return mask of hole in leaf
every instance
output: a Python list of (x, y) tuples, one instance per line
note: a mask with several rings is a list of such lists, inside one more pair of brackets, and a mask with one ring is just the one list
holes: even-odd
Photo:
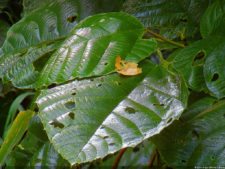
[(136, 112), (136, 110), (131, 107), (126, 107), (125, 110), (126, 112), (132, 114)]
[(102, 126), (101, 125), (100, 129), (104, 129), (106, 127)]
[(114, 146), (116, 144), (114, 143), (110, 143), (109, 146)]
[(54, 83), (50, 85), (49, 84), (48, 89), (49, 89), (53, 88), (57, 86), (58, 85)]
[(225, 114), (223, 116), (225, 119)]
[(64, 125), (61, 123), (56, 119), (54, 120), (49, 122), (50, 125), (53, 125), (54, 128), (58, 127), (59, 128), (64, 128)]
[(72, 112), (71, 112), (67, 115), (72, 119), (76, 118), (75, 117), (75, 114)]
[(181, 160), (182, 163), (186, 163), (186, 160)]
[(109, 136), (105, 136), (102, 138), (106, 139), (110, 137)]
[(167, 120), (167, 124), (168, 123), (172, 122), (172, 118), (171, 118)]
[(194, 58), (192, 63), (193, 67), (195, 65), (203, 64), (203, 63), (205, 59), (205, 52), (203, 51), (199, 51), (201, 52), (198, 52), (196, 56)]
[(97, 84), (97, 87), (101, 87), (102, 86), (101, 82), (100, 84)]
[(70, 110), (75, 108), (75, 106), (76, 106), (74, 101), (70, 101), (66, 103), (65, 102), (65, 106), (67, 109), (71, 109)]
[(93, 82), (94, 80), (95, 79), (91, 79), (89, 80)]
[(213, 81), (213, 82), (219, 79), (219, 74), (218, 73), (214, 73), (213, 77), (212, 77), (211, 81)]
[(195, 139), (199, 138), (199, 134), (196, 130), (192, 130), (192, 138), (197, 138)]
[(215, 160), (216, 159), (214, 155), (212, 155), (211, 158), (211, 160)]
[(106, 66), (109, 64), (106, 62), (103, 64)]
[(134, 149), (133, 147), (133, 152), (137, 152), (141, 149), (139, 147), (135, 147)]
[(181, 18), (180, 20), (181, 22), (185, 22), (186, 23), (188, 21), (187, 18)]
[(36, 71), (40, 72), (46, 64), (50, 57), (53, 53), (53, 51), (48, 53), (47, 53), (40, 57), (36, 60), (33, 62), (33, 65)]
[(76, 92), (74, 92), (70, 95), (75, 96), (76, 94)]
[(164, 104), (159, 104), (159, 106), (163, 107), (164, 106), (166, 105)]
[(77, 18), (77, 16), (75, 15), (71, 16), (70, 15), (67, 19), (68, 22), (73, 23)]

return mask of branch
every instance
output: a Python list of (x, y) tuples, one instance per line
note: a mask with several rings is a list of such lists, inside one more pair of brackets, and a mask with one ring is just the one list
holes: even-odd
[(112, 165), (112, 169), (117, 169), (117, 168), (122, 157), (126, 150), (126, 148), (122, 148), (124, 149), (121, 149), (115, 161), (114, 162), (113, 167)]
[(166, 38), (161, 35), (154, 32), (149, 29), (147, 29), (147, 32), (154, 36), (155, 37), (169, 43), (177, 46), (183, 48), (185, 47), (185, 45), (171, 40)]

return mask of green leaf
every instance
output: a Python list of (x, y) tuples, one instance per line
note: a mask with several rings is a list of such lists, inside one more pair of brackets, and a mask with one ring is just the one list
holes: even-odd
[(211, 4), (205, 12), (201, 19), (200, 26), (201, 35), (204, 37), (206, 37), (210, 35), (218, 35), (225, 36), (225, 30), (224, 32), (225, 22), (225, 5), (224, 0), (217, 0), (212, 4)]
[(181, 72), (190, 88), (196, 91), (208, 91), (205, 81), (203, 72), (203, 68), (206, 60), (208, 56), (214, 49), (217, 46), (222, 42), (224, 41), (224, 37), (208, 37), (208, 38), (201, 40), (195, 42), (189, 46), (181, 50), (175, 52), (169, 57), (173, 58), (172, 63), (173, 67), (178, 71)]
[(222, 98), (225, 97), (225, 73), (224, 69), (225, 57), (225, 38), (223, 38), (223, 41), (216, 47), (214, 49), (209, 55), (206, 60), (204, 67), (204, 75), (207, 87), (213, 94), (215, 96), (218, 98)]
[[(197, 113), (193, 114), (190, 109), (189, 113), (190, 112), (193, 116), (186, 121), (177, 121), (163, 131), (152, 139), (153, 140), (164, 159), (168, 164), (171, 167), (177, 168), (178, 166), (182, 168), (188, 168), (196, 166), (208, 166), (217, 167), (225, 165), (224, 157), (225, 151), (225, 129), (224, 131), (225, 125), (224, 121), (225, 117), (224, 111), (225, 107), (225, 101), (221, 101), (212, 105), (205, 105), (205, 109), (202, 110)], [(192, 111), (196, 111), (197, 104), (193, 107)]]
[[(92, 1), (87, 4), (84, 3), (84, 1), (62, 0), (58, 0), (53, 2), (55, 3), (46, 4), (35, 10), (21, 20), (17, 23), (12, 26), (8, 32), (6, 40), (0, 50), (0, 77), (4, 79), (4, 82), (11, 81), (14, 86), (22, 88), (33, 88), (34, 84), (37, 80), (40, 73), (48, 60), (50, 56), (59, 46), (68, 35), (72, 28), (81, 20), (89, 15), (103, 11), (112, 10), (111, 8), (104, 8), (100, 10), (95, 6), (95, 1)], [(112, 5), (111, 7), (116, 6)]]
[(147, 40), (141, 39), (144, 32), (144, 29), (141, 23), (133, 17), (124, 13), (107, 13), (105, 14), (100, 14), (87, 18), (76, 26), (71, 33), (70, 37), (66, 39), (62, 46), (51, 56), (41, 74), (37, 86), (48, 85), (52, 83), (61, 83), (78, 77), (80, 78), (84, 77), (97, 76), (110, 73), (115, 70), (115, 60), (118, 55), (129, 60), (135, 59), (136, 63), (142, 60), (151, 54), (155, 50), (156, 46), (155, 40)]
[(187, 89), (182, 80), (179, 76), (170, 73), (162, 67), (153, 65), (153, 64), (144, 62), (142, 65), (143, 71), (141, 75), (130, 77), (125, 77), (116, 73), (100, 77), (90, 79), (76, 80), (68, 84), (64, 85), (48, 90), (43, 90), (37, 100), (38, 107), (40, 112), (39, 115), (47, 133), (50, 141), (54, 146), (57, 152), (59, 152), (65, 159), (69, 161), (71, 165), (81, 163), (92, 161), (96, 159), (102, 158), (109, 154), (113, 153), (125, 147), (133, 147), (148, 138), (158, 133), (164, 128), (173, 122), (174, 119), (178, 119), (185, 107), (188, 93)]
[(39, 151), (34, 154), (30, 163), (30, 168), (35, 168), (35, 166), (45, 166), (45, 169), (52, 169), (52, 167), (59, 168), (69, 168), (69, 164), (58, 154), (50, 143), (45, 143)]
[(26, 93), (22, 93), (22, 94), (17, 96), (17, 97), (13, 102), (10, 107), (7, 115), (7, 119), (5, 123), (4, 132), (4, 138), (6, 134), (6, 133), (14, 119), (16, 115), (17, 111), (22, 111), (24, 110), (20, 110), (21, 104), (24, 99), (29, 96), (33, 95), (35, 93), (29, 92), (24, 92)]
[(170, 0), (169, 2), (166, 0), (127, 0), (124, 5), (123, 10), (128, 13), (132, 14), (138, 18), (145, 26), (150, 28), (154, 30), (154, 29), (159, 30), (161, 34), (169, 38), (173, 38), (180, 37), (182, 41), (182, 39), (187, 37), (191, 37), (198, 32), (198, 26), (201, 16), (206, 8), (210, 2), (209, 0)]
[[(5, 39), (8, 28), (9, 30), (9, 25), (5, 22), (1, 20), (0, 21), (0, 26), (1, 24), (0, 29), (0, 45), (1, 47)], [(0, 54), (1, 56), (1, 51)]]
[(14, 147), (20, 140), (25, 132), (27, 130), (28, 126), (30, 120), (34, 114), (34, 112), (30, 111), (23, 111), (25, 112), (20, 112), (14, 121), (10, 129), (0, 149), (0, 166), (2, 166), (5, 162), (6, 159), (8, 155)]

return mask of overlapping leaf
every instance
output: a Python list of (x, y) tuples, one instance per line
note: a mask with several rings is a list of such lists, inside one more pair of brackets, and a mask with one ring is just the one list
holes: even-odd
[(187, 97), (187, 91), (182, 80), (179, 76), (172, 75), (162, 68), (145, 62), (142, 66), (144, 72), (140, 75), (132, 77), (124, 77), (116, 73), (92, 79), (77, 80), (71, 83), (54, 88), (50, 90), (44, 90), (38, 98), (37, 103), (39, 107), (39, 114), (49, 138), (57, 151), (72, 164), (82, 163), (94, 160), (115, 152), (124, 147), (131, 147), (136, 145), (146, 139), (160, 132), (165, 127), (169, 125), (175, 119), (179, 118), (185, 106)]
[[(153, 138), (154, 143), (156, 144), (161, 154), (170, 167), (175, 167), (188, 168), (196, 166), (208, 166), (219, 167), (225, 165), (224, 156), (225, 158), (225, 129), (225, 116), (224, 112), (225, 106), (225, 102), (221, 101), (215, 104), (211, 104), (214, 103), (208, 99), (204, 99), (204, 101), (200, 101), (193, 106), (187, 113), (191, 113), (191, 116), (185, 119), (188, 121), (178, 121), (173, 124), (158, 135)], [(198, 109), (199, 105), (201, 107), (206, 107), (201, 110)], [(183, 114), (186, 115), (186, 113)]]
[(127, 0), (124, 6), (124, 11), (134, 15), (139, 18), (146, 27), (150, 27), (151, 29), (155, 29), (160, 30), (160, 33), (167, 37), (172, 38), (180, 37), (182, 39), (187, 37), (192, 37), (198, 30), (197, 24), (198, 24), (201, 16), (208, 5), (211, 1), (199, 0), (170, 0), (169, 2), (166, 0)]
[(65, 38), (74, 26), (81, 20), (87, 16), (101, 11), (114, 9), (114, 8), (118, 2), (113, 3), (111, 8), (104, 8), (100, 10), (97, 8), (94, 1), (92, 1), (86, 4), (82, 1), (64, 0), (58, 0), (51, 3), (47, 4), (35, 10), (28, 15), (27, 15), (20, 21), (12, 26), (8, 32), (6, 40), (0, 50), (2, 54), (0, 56), (0, 77), (7, 81), (12, 81), (13, 85), (17, 87), (24, 88), (29, 88), (34, 87), (34, 83), (37, 79), (45, 64), (54, 50), (59, 47), (59, 45)]
[[(207, 91), (205, 80), (203, 72), (203, 68), (206, 60), (209, 55), (214, 49), (217, 46), (224, 41), (224, 37), (208, 37), (208, 38), (198, 41), (183, 49), (179, 51), (177, 51), (169, 57), (173, 58), (173, 62), (172, 60), (173, 65), (178, 71), (182, 73), (188, 84), (190, 88), (191, 88), (198, 91)], [(216, 64), (211, 64), (208, 68), (205, 66), (206, 69), (210, 69), (217, 66)], [(214, 57), (215, 60), (223, 56), (219, 55)]]
[(72, 32), (70, 37), (66, 39), (62, 46), (52, 55), (42, 72), (37, 86), (42, 85), (48, 85), (52, 83), (61, 83), (78, 77), (80, 78), (85, 77), (96, 76), (110, 73), (110, 72), (114, 71), (115, 60), (117, 56), (138, 62), (151, 54), (156, 49), (156, 42), (153, 40), (147, 40), (141, 39), (144, 32), (144, 29), (141, 23), (133, 17), (124, 13), (109, 13), (105, 14), (99, 14), (88, 18), (76, 26)]
[(225, 22), (225, 9), (224, 11), (225, 5), (224, 0), (216, 0), (213, 4), (209, 6), (207, 10), (205, 12), (201, 19), (200, 26), (200, 30), (203, 37), (206, 37), (212, 35), (218, 35), (225, 36), (225, 30), (224, 32)]

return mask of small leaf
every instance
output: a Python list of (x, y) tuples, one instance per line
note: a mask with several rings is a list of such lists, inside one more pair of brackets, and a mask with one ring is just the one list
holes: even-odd
[(22, 111), (24, 112), (20, 112), (17, 116), (8, 132), (6, 138), (5, 138), (3, 143), (0, 149), (0, 166), (2, 166), (5, 162), (6, 159), (8, 155), (14, 147), (20, 140), (27, 129), (29, 124), (30, 120), (34, 114), (34, 112), (30, 111)]
[(138, 74), (142, 73), (142, 69), (140, 68), (138, 68), (138, 64), (133, 62), (128, 62), (120, 59), (122, 58), (119, 56), (116, 57), (115, 67), (117, 72), (123, 75), (130, 76), (138, 75)]

